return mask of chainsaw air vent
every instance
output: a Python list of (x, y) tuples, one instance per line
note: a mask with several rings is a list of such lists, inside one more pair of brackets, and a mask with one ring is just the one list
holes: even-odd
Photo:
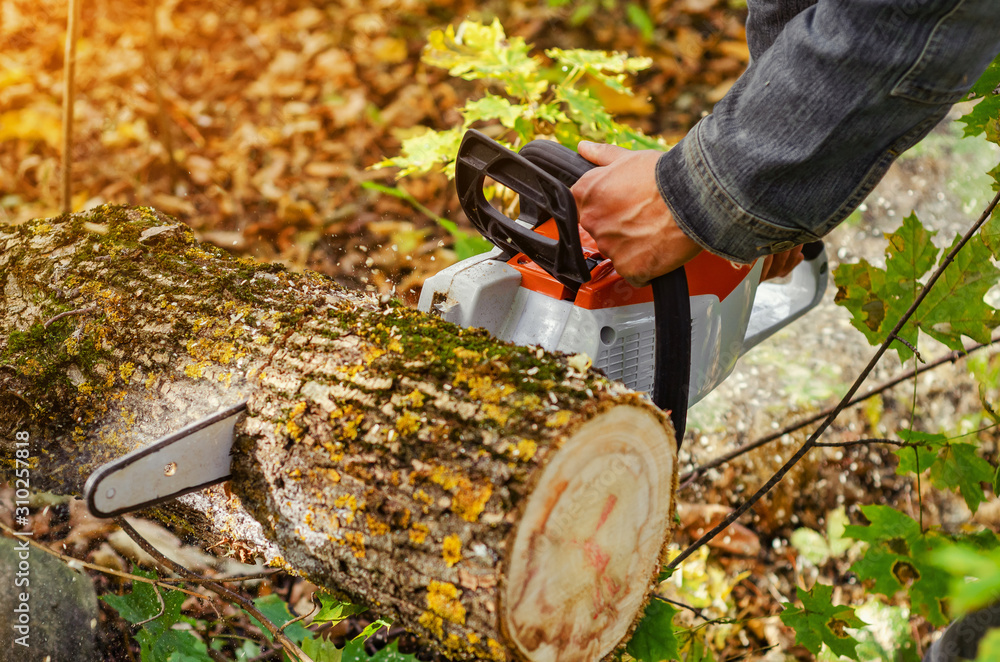
[(650, 324), (649, 328), (627, 334), (622, 334), (609, 345), (602, 347), (595, 365), (602, 370), (611, 378), (623, 382), (627, 387), (640, 391), (649, 392), (653, 389), (654, 366), (655, 330)]

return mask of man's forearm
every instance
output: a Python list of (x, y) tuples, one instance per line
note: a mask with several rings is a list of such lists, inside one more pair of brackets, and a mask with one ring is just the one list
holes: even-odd
[(770, 47), (755, 60), (726, 97), (677, 146), (658, 160), (657, 183), (679, 226), (704, 248), (743, 263), (820, 237), (839, 223), (864, 199), (897, 156), (921, 139), (967, 91), (1000, 49), (1000, 24), (996, 0), (821, 0), (792, 19)]

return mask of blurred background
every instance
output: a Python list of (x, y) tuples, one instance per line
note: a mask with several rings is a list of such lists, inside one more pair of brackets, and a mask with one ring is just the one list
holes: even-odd
[[(351, 286), (384, 293), (393, 289), (411, 303), (422, 280), (454, 259), (449, 235), (405, 202), (360, 187), (367, 180), (392, 184), (392, 171), (365, 169), (398, 153), (400, 141), (422, 127), (442, 129), (461, 124), (457, 109), (483, 89), (419, 62), (429, 32), (468, 18), (488, 22), (497, 16), (509, 35), (521, 36), (541, 50), (552, 47), (621, 50), (653, 58), (653, 66), (635, 79), (635, 97), (617, 96), (602, 87), (594, 90), (616, 116), (648, 132), (676, 140), (723, 95), (748, 63), (742, 0), (560, 0), (472, 2), (468, 0), (188, 1), (82, 0), (77, 57), (77, 91), (72, 155), (73, 211), (107, 203), (150, 205), (184, 220), (205, 240), (238, 254), (324, 272)], [(68, 0), (4, 0), (0, 5), (0, 222), (15, 223), (60, 212), (60, 138), (64, 45)], [(450, 182), (440, 175), (408, 179), (404, 188), (435, 213), (468, 228)]]

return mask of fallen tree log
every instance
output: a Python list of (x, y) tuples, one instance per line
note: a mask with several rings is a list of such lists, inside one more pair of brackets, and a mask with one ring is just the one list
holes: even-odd
[(259, 556), (392, 618), (454, 659), (600, 660), (610, 654), (631, 632), (657, 576), (674, 514), (676, 451), (669, 419), (645, 400), (588, 369), (582, 361), (496, 341), (481, 330), (461, 329), (434, 317), (343, 289), (317, 274), (299, 274), (237, 258), (196, 242), (190, 229), (152, 210), (104, 207), (90, 212), (0, 228), (0, 434), (4, 477), (11, 476), (15, 434), (28, 432), (34, 459), (31, 487), (76, 495), (97, 466), (226, 406), (249, 398), (247, 415), (238, 426), (231, 483), (186, 496), (152, 513), (211, 545), (226, 539), (232, 549)]

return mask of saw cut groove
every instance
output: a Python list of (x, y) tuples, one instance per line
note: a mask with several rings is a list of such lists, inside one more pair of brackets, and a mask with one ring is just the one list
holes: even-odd
[(620, 643), (639, 614), (656, 572), (674, 512), (673, 489), (676, 472), (676, 445), (660, 421), (647, 411), (627, 406), (609, 411), (581, 425), (546, 466), (535, 487), (516, 530), (506, 572), (506, 581), (501, 598), (502, 628), (523, 657), (534, 662), (582, 662), (602, 659)]

